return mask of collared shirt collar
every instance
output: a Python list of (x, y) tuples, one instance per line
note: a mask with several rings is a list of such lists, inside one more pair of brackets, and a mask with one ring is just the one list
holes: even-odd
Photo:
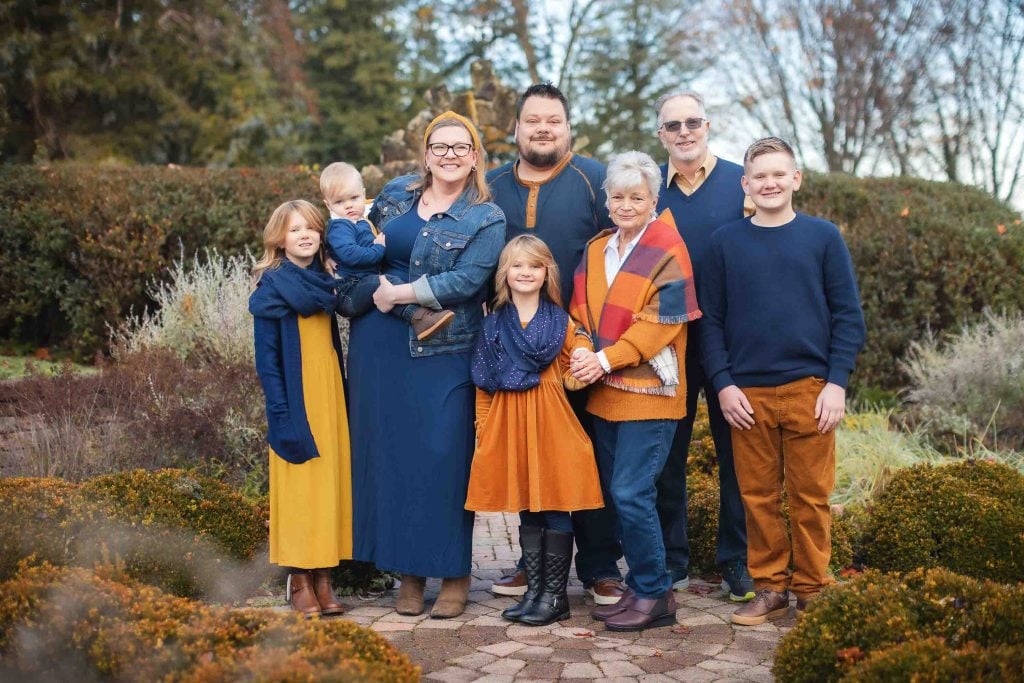
[(620, 232), (616, 231), (611, 237), (604, 248), (606, 282), (610, 286), (620, 269), (648, 228), (654, 217), (638, 233), (634, 238), (627, 243), (624, 254), (620, 259), (618, 249), (620, 241)]
[(674, 181), (680, 184), (681, 189), (685, 189), (696, 190), (710, 174), (714, 168), (717, 162), (717, 157), (709, 151), (698, 168), (692, 183), (681, 173), (677, 170), (670, 159), (667, 166), (666, 188), (670, 187)]

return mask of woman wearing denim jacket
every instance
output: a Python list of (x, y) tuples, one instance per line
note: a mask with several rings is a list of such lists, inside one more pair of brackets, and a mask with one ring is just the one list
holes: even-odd
[[(422, 614), (425, 577), (441, 577), (444, 581), (430, 616), (445, 619), (462, 614), (469, 589), (473, 514), (464, 510), (474, 439), (474, 390), (470, 368), (471, 353), (482, 322), (482, 303), (505, 239), (505, 217), (492, 202), (485, 180), (485, 154), (472, 122), (450, 111), (431, 121), (424, 136), (424, 166), (419, 176), (403, 176), (388, 183), (373, 204), (369, 217), (385, 234), (384, 274), (392, 274), (408, 284), (393, 285), (383, 277), (374, 297), (378, 310), (351, 321), (348, 376), (353, 472), (355, 558), (403, 575), (396, 608), (400, 614)], [(385, 312), (402, 303), (454, 310), (453, 322), (427, 340), (418, 341), (410, 326)]]

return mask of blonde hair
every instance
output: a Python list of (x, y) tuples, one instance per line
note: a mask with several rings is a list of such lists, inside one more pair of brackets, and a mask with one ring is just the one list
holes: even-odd
[[(308, 224), (314, 230), (323, 235), (325, 226), (323, 217), (318, 209), (308, 201), (302, 200), (292, 200), (282, 204), (275, 209), (263, 231), (263, 241), (264, 251), (262, 256), (252, 269), (252, 286), (255, 287), (264, 272), (278, 268), (285, 257), (284, 244), (289, 222), (293, 213), (298, 213)], [(323, 249), (323, 242), (321, 238), (321, 253)]]
[(461, 127), (468, 132), (477, 156), (477, 161), (466, 181), (463, 191), (471, 186), (475, 189), (473, 195), (470, 199), (470, 204), (478, 204), (490, 201), (492, 195), (486, 180), (487, 154), (480, 141), (479, 135), (472, 123), (468, 119), (452, 112), (445, 112), (433, 120), (428, 126), (425, 133), (421, 152), (419, 178), (408, 186), (408, 190), (426, 190), (432, 185), (432, 175), (426, 164), (426, 159), (430, 137), (437, 129), (447, 127)]
[(517, 256), (522, 255), (531, 263), (537, 263), (546, 268), (545, 281), (540, 291), (542, 295), (558, 306), (562, 306), (560, 286), (559, 269), (549, 248), (544, 241), (534, 235), (520, 235), (509, 241), (500, 254), (495, 277), (495, 295), (493, 309), (497, 310), (511, 302), (511, 293), (507, 280), (507, 276), (513, 262)]
[(351, 164), (344, 162), (334, 162), (325, 167), (321, 174), (319, 182), (322, 195), (326, 200), (336, 196), (344, 182), (350, 177), (354, 175), (359, 179), (359, 183), (362, 187), (362, 178), (358, 170)]
[(752, 161), (758, 157), (767, 154), (780, 152), (786, 154), (796, 162), (795, 154), (792, 148), (787, 142), (780, 138), (776, 137), (766, 137), (758, 140), (751, 144), (744, 156), (743, 163), (745, 167)]

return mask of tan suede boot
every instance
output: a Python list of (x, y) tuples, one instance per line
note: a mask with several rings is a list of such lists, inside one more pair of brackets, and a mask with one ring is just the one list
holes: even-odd
[(396, 610), (400, 615), (414, 616), (422, 614), (424, 610), (424, 598), (425, 578), (412, 575), (402, 575), (398, 596), (396, 602)]
[(440, 593), (431, 611), (431, 617), (436, 619), (453, 618), (463, 613), (466, 603), (472, 578), (468, 575), (463, 577), (443, 579)]

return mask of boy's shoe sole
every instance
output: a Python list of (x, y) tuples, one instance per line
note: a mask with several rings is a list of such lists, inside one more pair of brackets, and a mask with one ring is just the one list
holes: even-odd
[(752, 590), (744, 595), (737, 595), (732, 593), (728, 583), (723, 580), (720, 587), (723, 592), (728, 594), (730, 601), (738, 603), (742, 603), (751, 601), (755, 597), (756, 593)]
[(453, 321), (455, 314), (453, 311), (443, 311), (437, 322), (428, 328), (417, 333), (417, 341), (423, 341), (427, 340), (439, 331), (445, 328)]

